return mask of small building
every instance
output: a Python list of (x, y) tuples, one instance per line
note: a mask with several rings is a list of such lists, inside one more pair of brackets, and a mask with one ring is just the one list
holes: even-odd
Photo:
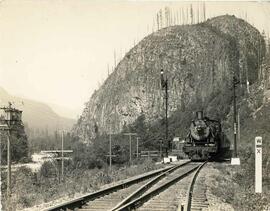
[(187, 156), (183, 151), (183, 146), (184, 148), (185, 140), (183, 139), (178, 138), (180, 137), (174, 137), (173, 142), (175, 147), (172, 150), (172, 155), (174, 155), (178, 157), (179, 158), (186, 158)]

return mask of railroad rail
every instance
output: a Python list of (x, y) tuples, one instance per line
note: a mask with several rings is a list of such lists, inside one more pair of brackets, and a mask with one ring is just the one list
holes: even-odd
[[(206, 206), (205, 201), (205, 196), (202, 196), (205, 194), (205, 190), (204, 190), (201, 188), (196, 190), (196, 192), (194, 192), (194, 188), (195, 182), (199, 173), (200, 169), (207, 163), (205, 162), (198, 168), (192, 178), (192, 180), (189, 186), (186, 197), (186, 204), (184, 210), (184, 211), (199, 210), (200, 210)], [(193, 198), (195, 199), (196, 198), (196, 206), (192, 206), (193, 204)], [(197, 193), (197, 196), (195, 197), (192, 196), (196, 195), (194, 194)]]
[(54, 206), (48, 208), (42, 211), (60, 211), (80, 209), (81, 210), (117, 210), (121, 206), (133, 200), (149, 188), (154, 184), (164, 177), (177, 169), (190, 163), (190, 160), (181, 164), (171, 166), (142, 175), (132, 179), (110, 187), (91, 193), (75, 199), (71, 201)]
[[(166, 177), (151, 188), (147, 190), (144, 194), (118, 208), (113, 210), (121, 211), (132, 210), (148, 211), (153, 210), (159, 211), (164, 210), (164, 211), (173, 210), (179, 210), (179, 200), (178, 195), (180, 194), (175, 192), (180, 191), (186, 191), (188, 189), (192, 191), (193, 190), (186, 186), (190, 183), (189, 179), (194, 185), (195, 181), (194, 178), (188, 177), (192, 172), (196, 171), (196, 176), (205, 163), (200, 164), (196, 163), (190, 163), (183, 168), (181, 168)], [(173, 186), (175, 183), (179, 185), (177, 187)], [(184, 181), (180, 184), (179, 181)], [(187, 193), (185, 192), (184, 195)], [(143, 188), (145, 187), (140, 187)]]

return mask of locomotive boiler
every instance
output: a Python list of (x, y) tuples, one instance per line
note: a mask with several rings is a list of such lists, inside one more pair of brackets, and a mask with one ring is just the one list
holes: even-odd
[(189, 132), (185, 140), (183, 148), (184, 153), (188, 155), (191, 160), (203, 160), (214, 159), (221, 155), (224, 151), (228, 151), (230, 146), (229, 141), (225, 137), (222, 131), (221, 124), (219, 121), (210, 119), (208, 117), (204, 117), (202, 111), (196, 112), (196, 117), (191, 123), (189, 128)]

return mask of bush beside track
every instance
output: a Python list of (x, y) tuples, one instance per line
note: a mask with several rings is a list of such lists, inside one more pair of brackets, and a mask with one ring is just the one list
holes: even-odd
[[(147, 172), (158, 169), (163, 167), (163, 165), (154, 165), (154, 163), (150, 161), (146, 161), (130, 167), (113, 167), (111, 174), (108, 173), (108, 168), (84, 170), (82, 169), (77, 169), (73, 171), (67, 172), (66, 177), (64, 182), (59, 182), (57, 177), (50, 178), (44, 177), (43, 173), (51, 171), (51, 166), (47, 163), (39, 173), (37, 174), (32, 173), (30, 169), (24, 168), (19, 169), (13, 178), (13, 184), (12, 207), (20, 210), (28, 207), (32, 207), (25, 210), (41, 210), (41, 209), (63, 201), (77, 197), (86, 193), (96, 191), (106, 184), (114, 182)], [(6, 187), (6, 180), (5, 175), (2, 175), (2, 191), (5, 191)], [(5, 210), (5, 199), (3, 194), (2, 203)], [(39, 206), (33, 207), (33, 206), (40, 204)]]

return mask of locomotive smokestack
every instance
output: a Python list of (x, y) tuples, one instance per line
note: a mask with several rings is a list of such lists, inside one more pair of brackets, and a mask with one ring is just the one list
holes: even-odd
[(197, 111), (196, 114), (196, 116), (198, 120), (202, 120), (203, 118), (203, 111)]

